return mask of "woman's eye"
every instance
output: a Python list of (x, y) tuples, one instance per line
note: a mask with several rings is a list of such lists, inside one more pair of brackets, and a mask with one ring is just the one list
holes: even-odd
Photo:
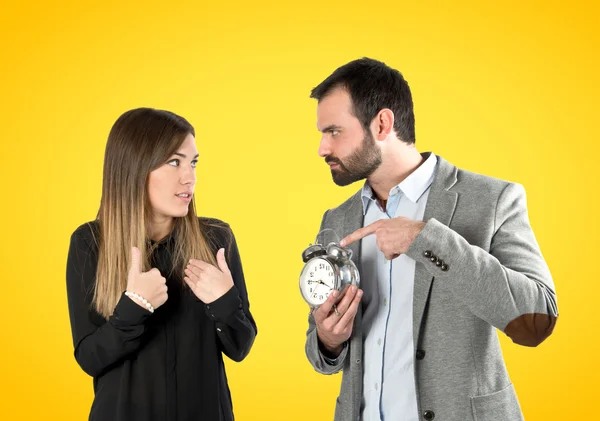
[(193, 160), (191, 163), (192, 168), (196, 168), (198, 161), (199, 160)]
[(175, 167), (178, 167), (180, 163), (179, 159), (174, 159), (169, 161), (168, 160), (167, 164)]
[(335, 135), (339, 134), (339, 130), (332, 130), (331, 132), (332, 136), (337, 136)]

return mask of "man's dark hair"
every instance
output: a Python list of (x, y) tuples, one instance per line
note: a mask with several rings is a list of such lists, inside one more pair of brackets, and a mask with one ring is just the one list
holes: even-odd
[(370, 124), (381, 109), (388, 108), (394, 113), (394, 129), (399, 138), (409, 144), (415, 144), (415, 123), (412, 98), (409, 86), (400, 72), (379, 61), (365, 57), (348, 63), (338, 68), (327, 78), (311, 91), (310, 97), (320, 101), (335, 89), (341, 87), (348, 91), (352, 100), (353, 107), (352, 112), (360, 121), (364, 129), (368, 131)]

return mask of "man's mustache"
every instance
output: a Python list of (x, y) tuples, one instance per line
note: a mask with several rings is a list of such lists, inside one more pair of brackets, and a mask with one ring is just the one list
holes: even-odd
[(335, 163), (341, 165), (339, 166), (343, 166), (343, 165), (340, 159), (331, 156), (327, 156), (325, 159), (325, 160), (327, 164), (331, 163)]

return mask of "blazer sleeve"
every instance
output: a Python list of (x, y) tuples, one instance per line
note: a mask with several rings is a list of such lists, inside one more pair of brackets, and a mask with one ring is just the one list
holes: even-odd
[(468, 243), (461, 235), (434, 219), (429, 220), (410, 246), (407, 255), (423, 265), (435, 278), (437, 282), (449, 283), (454, 293), (475, 315), (502, 330), (517, 344), (536, 347), (552, 333), (558, 316), (557, 299), (550, 271), (542, 255), (529, 222), (524, 188), (520, 184), (508, 183), (497, 198), (493, 235), (489, 252)]
[(226, 253), (226, 260), (233, 278), (234, 286), (220, 298), (209, 304), (204, 304), (208, 316), (215, 321), (217, 334), (223, 352), (232, 360), (238, 362), (242, 361), (249, 353), (257, 334), (257, 327), (254, 319), (250, 311), (250, 307), (241, 260), (235, 237), (228, 225), (224, 224), (228, 233), (228, 240), (222, 240)]
[(145, 322), (151, 313), (134, 302), (123, 294), (117, 304), (112, 315), (106, 320), (93, 309), (92, 301), (94, 292), (98, 254), (97, 248), (92, 238), (91, 229), (85, 224), (74, 232), (71, 238), (66, 271), (68, 305), (74, 348), (75, 359), (84, 371), (91, 376), (97, 377), (114, 365), (135, 352), (140, 348), (143, 335), (145, 331)]
[[(342, 352), (337, 358), (332, 360), (328, 358), (323, 354), (317, 332), (316, 325), (312, 312), (309, 312), (308, 323), (308, 328), (306, 336), (305, 351), (307, 357), (310, 363), (317, 372), (328, 375), (337, 373), (342, 370), (346, 358), (348, 353), (348, 348), (347, 343), (344, 347)], [(329, 211), (326, 211), (322, 219), (320, 231), (324, 228), (326, 219)]]

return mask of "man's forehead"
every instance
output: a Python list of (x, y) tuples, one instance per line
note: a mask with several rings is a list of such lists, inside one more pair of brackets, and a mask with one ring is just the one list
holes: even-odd
[(321, 130), (325, 127), (331, 125), (340, 124), (343, 119), (353, 117), (352, 108), (350, 97), (345, 90), (339, 89), (340, 92), (333, 92), (322, 98), (317, 107), (317, 128)]

